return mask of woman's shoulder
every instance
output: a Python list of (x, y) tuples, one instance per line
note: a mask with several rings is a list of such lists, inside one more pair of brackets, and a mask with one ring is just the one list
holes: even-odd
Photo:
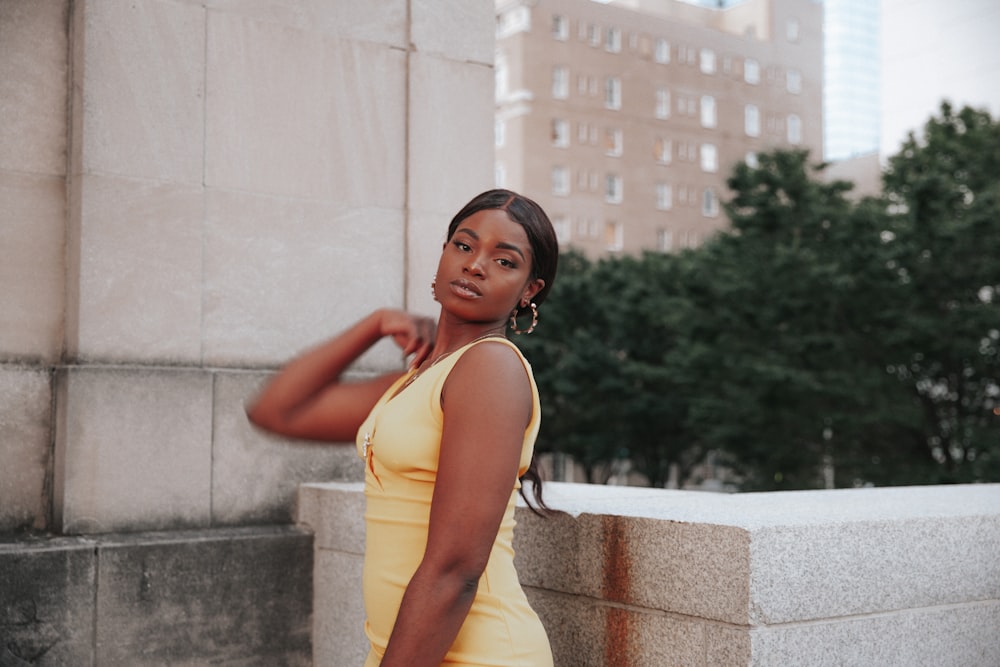
[(530, 365), (515, 344), (507, 338), (498, 336), (475, 341), (464, 348), (456, 360), (450, 375), (469, 376), (481, 379), (487, 376), (494, 382), (510, 381), (521, 385), (527, 377), (530, 383), (531, 373)]

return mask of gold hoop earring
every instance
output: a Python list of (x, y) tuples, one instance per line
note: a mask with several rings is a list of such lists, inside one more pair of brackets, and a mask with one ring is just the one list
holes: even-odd
[(530, 306), (532, 313), (532, 320), (530, 326), (524, 330), (519, 330), (516, 319), (518, 310), (516, 307), (510, 316), (510, 323), (513, 333), (520, 335), (532, 333), (536, 327), (538, 322), (538, 309), (535, 303), (531, 301)]

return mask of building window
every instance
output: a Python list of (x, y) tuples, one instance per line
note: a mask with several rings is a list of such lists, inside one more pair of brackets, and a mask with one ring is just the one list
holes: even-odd
[(553, 15), (552, 20), (552, 34), (554, 38), (560, 41), (565, 41), (568, 39), (569, 29), (569, 21), (565, 16), (559, 15)]
[(605, 85), (605, 107), (609, 109), (617, 110), (621, 109), (621, 80), (617, 77), (607, 77)]
[(569, 220), (566, 216), (555, 216), (552, 221), (554, 230), (556, 234), (557, 239), (560, 244), (568, 242), (571, 240), (571, 229), (572, 227)]
[(623, 199), (622, 186), (622, 180), (620, 176), (612, 174), (607, 174), (605, 181), (605, 198), (606, 202), (616, 204), (621, 203)]
[(600, 27), (594, 24), (587, 24), (587, 40), (591, 46), (598, 46), (601, 41), (601, 34)]
[(709, 74), (714, 74), (716, 71), (716, 58), (715, 53), (712, 49), (706, 48), (702, 48), (700, 51), (700, 69), (702, 73)]
[(552, 71), (552, 94), (555, 99), (567, 99), (569, 90), (569, 72), (567, 67), (561, 66), (555, 66)]
[(590, 170), (588, 173), (589, 179), (589, 189), (592, 191), (598, 191), (599, 179), (598, 173), (594, 170)]
[(666, 183), (656, 183), (656, 208), (659, 210), (668, 210), (672, 208), (672, 186)]
[(707, 188), (703, 191), (702, 204), (702, 214), (706, 217), (717, 217), (719, 212), (719, 201), (713, 188)]
[(557, 195), (564, 196), (569, 194), (570, 186), (570, 179), (569, 170), (565, 167), (558, 166), (553, 168), (551, 173), (552, 183), (552, 194)]
[(656, 92), (655, 115), (657, 119), (666, 119), (670, 117), (671, 101), (670, 91), (665, 88), (657, 88)]
[(654, 58), (657, 63), (665, 64), (669, 63), (671, 59), (670, 54), (670, 43), (665, 39), (660, 38), (656, 40), (654, 50)]
[(578, 131), (577, 133), (578, 143), (582, 145), (588, 143), (589, 133), (589, 129), (587, 123), (579, 122), (578, 125)]
[(495, 164), (495, 187), (500, 188), (506, 188), (506, 170), (503, 164), (499, 162)]
[(505, 143), (506, 132), (505, 121), (501, 120), (495, 120), (495, 147), (503, 147)]
[(717, 147), (713, 144), (709, 143), (705, 143), (700, 145), (700, 159), (701, 169), (706, 172), (714, 173), (718, 171), (718, 158)]
[(745, 162), (747, 166), (753, 169), (757, 169), (759, 167), (759, 163), (757, 153), (753, 151), (751, 151), (746, 154), (745, 158)]
[(495, 54), (494, 73), (495, 71), (495, 99), (502, 100), (507, 97), (509, 86), (509, 71), (506, 54), (500, 51)]
[(579, 95), (586, 95), (588, 88), (588, 77), (585, 75), (578, 75), (578, 85), (577, 90)]
[(673, 246), (673, 235), (670, 230), (662, 229), (657, 229), (657, 249), (661, 252), (668, 252), (672, 250)]
[(794, 43), (799, 41), (800, 33), (800, 25), (798, 19), (794, 18), (789, 18), (786, 24), (786, 40)]
[(605, 226), (605, 241), (606, 249), (610, 251), (620, 251), (623, 247), (623, 228), (620, 222), (608, 222)]
[(614, 157), (618, 157), (622, 155), (623, 147), (623, 134), (621, 129), (613, 128), (607, 128), (605, 135), (605, 145), (606, 155)]
[(520, 32), (525, 32), (530, 31), (531, 23), (531, 9), (527, 6), (519, 6), (498, 16), (496, 20), (496, 38), (502, 38)]
[(758, 107), (752, 104), (747, 104), (745, 107), (745, 132), (748, 136), (755, 137), (760, 136), (761, 126), (760, 119), (760, 115)]
[(672, 160), (672, 140), (660, 138), (657, 138), (654, 144), (654, 156), (658, 163), (663, 164), (670, 164)]
[(786, 73), (786, 88), (789, 93), (796, 94), (800, 94), (802, 82), (801, 74), (797, 69), (789, 69)]
[(717, 124), (717, 115), (716, 102), (714, 97), (709, 95), (703, 95), (700, 100), (700, 118), (702, 127), (709, 128), (714, 128)]
[(754, 85), (760, 84), (760, 65), (755, 59), (746, 59), (744, 63), (744, 78), (745, 82)]
[(564, 148), (569, 146), (569, 125), (568, 121), (560, 119), (553, 119), (551, 129), (551, 138), (553, 146)]
[(614, 53), (619, 53), (621, 50), (621, 33), (620, 28), (612, 27), (607, 29), (606, 34), (605, 47), (607, 51)]
[(802, 141), (801, 130), (801, 120), (796, 114), (790, 114), (787, 118), (787, 123), (786, 127), (787, 131), (787, 139), (790, 144), (798, 144)]

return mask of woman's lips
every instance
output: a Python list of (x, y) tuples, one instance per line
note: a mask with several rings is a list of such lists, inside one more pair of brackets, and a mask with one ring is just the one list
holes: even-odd
[(468, 280), (456, 280), (450, 284), (453, 292), (460, 296), (467, 298), (470, 298), (482, 296), (482, 293), (478, 285)]

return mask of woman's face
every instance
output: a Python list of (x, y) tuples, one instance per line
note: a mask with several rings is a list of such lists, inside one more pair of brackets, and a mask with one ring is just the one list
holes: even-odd
[(529, 301), (544, 285), (544, 280), (532, 278), (532, 258), (529, 240), (523, 228), (511, 220), (505, 211), (491, 209), (477, 212), (460, 222), (451, 238), (446, 242), (439, 263), (436, 279), (435, 294), (445, 310), (465, 320), (486, 323), (505, 322), (516, 306)]

